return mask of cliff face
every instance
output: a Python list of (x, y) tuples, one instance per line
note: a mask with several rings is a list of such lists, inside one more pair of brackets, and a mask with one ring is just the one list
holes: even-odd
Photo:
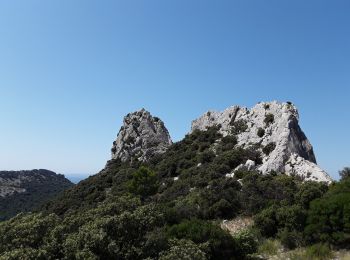
[[(264, 173), (268, 173), (272, 171), (285, 172), (288, 174), (297, 174), (308, 180), (324, 181), (328, 182), (332, 181), (329, 175), (317, 166), (315, 157), (312, 146), (299, 126), (299, 115), (295, 106), (291, 103), (279, 103), (275, 101), (267, 103), (260, 103), (250, 109), (244, 107), (234, 106), (227, 109), (221, 112), (209, 111), (199, 118), (193, 121), (191, 132), (196, 129), (203, 130), (218, 124), (223, 135), (235, 134), (238, 139), (238, 145), (245, 147), (252, 147), (262, 152), (263, 164), (254, 166), (258, 170)], [(253, 167), (248, 163), (249, 168)]]
[[(260, 103), (250, 109), (244, 107), (232, 106), (221, 112), (209, 111), (202, 116), (192, 122), (191, 132), (197, 129), (204, 131), (213, 126), (220, 126), (220, 131), (224, 136), (229, 135), (235, 135), (238, 142), (236, 146), (240, 146), (244, 148), (250, 147), (260, 152), (262, 156), (262, 163), (258, 165), (248, 159), (245, 165), (240, 165), (239, 169), (244, 167), (250, 170), (257, 170), (265, 174), (272, 172), (284, 172), (290, 175), (298, 175), (307, 180), (331, 182), (332, 180), (327, 173), (317, 166), (313, 148), (311, 144), (302, 130), (299, 125), (299, 115), (296, 107), (290, 102), (284, 103), (273, 102)], [(119, 159), (122, 161), (126, 161), (130, 159), (136, 159), (142, 161), (147, 161), (153, 156), (159, 154), (164, 153), (172, 143), (170, 136), (163, 122), (158, 118), (153, 116), (147, 111), (143, 109), (127, 115), (112, 148), (112, 159)]]
[(141, 161), (145, 161), (155, 155), (164, 153), (166, 150), (172, 143), (169, 133), (164, 124), (159, 118), (152, 116), (149, 112), (144, 109), (128, 114), (124, 119), (123, 125), (118, 134), (116, 141), (114, 141), (112, 149), (112, 159), (121, 159), (122, 161), (126, 161), (131, 158), (135, 158)]
[(32, 170), (30, 171), (0, 171), (0, 220), (13, 216), (20, 212), (24, 212), (33, 210), (45, 201), (51, 198), (66, 189), (74, 185), (62, 175), (46, 170)]

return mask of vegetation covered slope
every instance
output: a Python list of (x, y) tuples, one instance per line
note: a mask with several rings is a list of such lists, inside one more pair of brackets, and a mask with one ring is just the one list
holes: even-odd
[[(265, 175), (244, 170), (235, 173), (234, 178), (225, 175), (249, 159), (259, 163), (260, 154), (253, 150), (237, 146), (237, 141), (234, 135), (222, 137), (215, 126), (205, 131), (196, 131), (171, 146), (166, 153), (146, 163), (131, 160), (123, 163), (117, 160), (110, 161), (104, 170), (67, 191), (60, 197), (47, 203), (40, 212), (33, 214), (23, 214), (0, 224), (0, 258), (6, 259), (53, 259), (242, 259), (253, 257), (260, 242), (265, 238), (279, 238), (286, 247), (290, 248), (318, 243), (327, 243), (331, 246), (345, 248), (349, 245), (350, 221), (348, 212), (350, 180), (346, 178), (330, 187), (322, 183), (304, 182), (299, 178), (279, 173)], [(255, 226), (234, 236), (220, 228), (221, 220), (234, 218), (241, 215), (254, 217)], [(327, 228), (329, 222), (334, 223), (332, 230)], [(330, 209), (326, 211), (319, 211), (325, 207)], [(332, 202), (337, 200), (336, 207)], [(315, 235), (315, 229), (320, 234)]]
[(46, 170), (19, 171), (0, 171), (0, 220), (7, 219), (21, 212), (31, 211), (63, 191), (73, 186), (73, 184), (62, 175)]

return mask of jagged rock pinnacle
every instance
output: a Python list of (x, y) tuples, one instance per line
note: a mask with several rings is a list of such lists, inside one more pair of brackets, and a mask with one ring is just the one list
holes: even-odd
[(256, 169), (264, 173), (268, 173), (273, 171), (299, 175), (308, 180), (312, 180), (329, 182), (332, 180), (326, 172), (319, 168), (316, 164), (316, 160), (312, 146), (298, 124), (299, 118), (298, 112), (296, 108), (291, 102), (281, 103), (274, 101), (275, 102), (259, 103), (251, 109), (237, 106), (230, 107), (222, 112), (209, 111), (199, 118), (192, 122), (192, 132), (196, 129), (205, 130), (210, 127), (218, 124), (223, 135), (236, 134), (239, 146), (248, 147), (252, 147), (261, 151), (263, 160), (262, 164), (256, 166)]
[(164, 153), (172, 143), (171, 138), (168, 131), (164, 125), (163, 121), (156, 117), (153, 117), (149, 112), (144, 109), (129, 114), (124, 117), (124, 121), (116, 140), (113, 144), (112, 150), (112, 159), (121, 159), (122, 161), (126, 161), (132, 158), (142, 161), (146, 161), (155, 155)]

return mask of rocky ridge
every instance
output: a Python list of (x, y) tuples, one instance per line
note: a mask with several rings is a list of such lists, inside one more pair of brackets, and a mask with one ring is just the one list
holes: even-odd
[(157, 117), (153, 117), (149, 112), (144, 109), (129, 114), (124, 117), (123, 125), (120, 130), (111, 150), (112, 152), (112, 159), (121, 159), (122, 161), (126, 161), (130, 159), (135, 158), (141, 161), (145, 161), (158, 154), (164, 153), (172, 143), (172, 141), (168, 131), (164, 125), (163, 121)]
[[(224, 136), (230, 134), (236, 134), (238, 141), (238, 146), (249, 147), (260, 150), (262, 155), (263, 162), (259, 165), (255, 165), (255, 163), (250, 161), (244, 165), (240, 165), (239, 168), (246, 167), (250, 169), (254, 168), (265, 174), (272, 171), (281, 172), (291, 175), (299, 175), (306, 180), (310, 180), (330, 182), (333, 181), (327, 173), (317, 166), (315, 157), (312, 146), (299, 125), (299, 116), (297, 108), (291, 102), (281, 103), (274, 101), (272, 102), (260, 103), (250, 109), (243, 107), (233, 106), (221, 112), (209, 111), (199, 118), (192, 122), (191, 132), (197, 129), (201, 130), (205, 130), (209, 127), (216, 125), (220, 126), (220, 131)], [(235, 173), (228, 173), (232, 175)]]
[(48, 170), (40, 169), (38, 170), (16, 171), (0, 171), (0, 220), (6, 219), (17, 214), (17, 213), (29, 211), (37, 207), (47, 200), (58, 194), (64, 190), (73, 186), (73, 184), (61, 174), (57, 174)]
[[(197, 129), (203, 131), (213, 126), (220, 126), (219, 130), (224, 136), (229, 135), (235, 135), (238, 141), (237, 145), (246, 148), (250, 147), (261, 152), (262, 158), (262, 163), (258, 164), (256, 162), (249, 160), (244, 164), (240, 165), (232, 172), (227, 174), (228, 178), (234, 176), (234, 172), (240, 169), (245, 168), (249, 170), (257, 170), (265, 174), (272, 172), (284, 172), (289, 175), (298, 175), (307, 180), (330, 182), (333, 181), (327, 173), (317, 166), (315, 155), (311, 144), (302, 130), (299, 125), (299, 114), (297, 109), (291, 102), (281, 103), (274, 101), (272, 102), (262, 102), (249, 109), (245, 107), (235, 106), (230, 107), (221, 112), (213, 111), (209, 111), (197, 119), (192, 122), (191, 133)], [(142, 110), (131, 113), (125, 116), (123, 124), (113, 145), (112, 150), (112, 159), (119, 159), (122, 161), (126, 161), (130, 159), (136, 159), (142, 161), (146, 161), (155, 155), (164, 153), (172, 143), (170, 135), (163, 122), (158, 118), (153, 116), (143, 108)]]

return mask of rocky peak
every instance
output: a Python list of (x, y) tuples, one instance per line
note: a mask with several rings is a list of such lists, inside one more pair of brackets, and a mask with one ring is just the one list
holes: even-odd
[(153, 117), (149, 112), (143, 109), (129, 114), (124, 117), (123, 125), (118, 134), (116, 141), (113, 142), (112, 153), (112, 159), (121, 159), (122, 161), (126, 161), (131, 158), (136, 158), (141, 161), (146, 161), (156, 154), (164, 153), (172, 143), (171, 138), (168, 131), (164, 125), (163, 121), (156, 117)]
[(248, 147), (252, 147), (261, 151), (263, 163), (259, 165), (256, 165), (256, 169), (264, 173), (268, 173), (272, 171), (283, 172), (300, 175), (307, 180), (314, 180), (330, 182), (331, 180), (328, 174), (321, 169), (316, 164), (316, 160), (312, 146), (299, 125), (299, 116), (297, 108), (291, 102), (281, 103), (274, 101), (260, 103), (250, 109), (238, 106), (233, 106), (221, 112), (209, 111), (199, 118), (193, 121), (191, 132), (197, 129), (205, 130), (209, 127), (216, 125), (220, 126), (220, 130), (223, 135), (233, 134), (237, 136), (239, 146)]

